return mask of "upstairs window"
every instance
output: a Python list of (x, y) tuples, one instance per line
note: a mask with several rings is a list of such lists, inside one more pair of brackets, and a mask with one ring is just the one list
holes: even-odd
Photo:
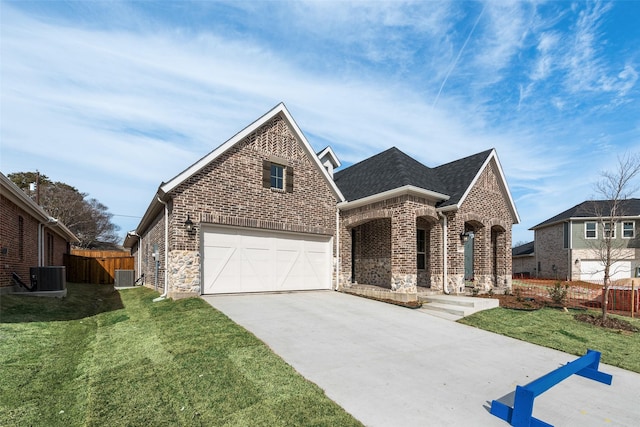
[(262, 177), (263, 187), (268, 188), (280, 192), (293, 193), (293, 180), (294, 182), (293, 169), (291, 166), (286, 166), (280, 163), (263, 160), (263, 173)]
[(597, 233), (596, 222), (585, 222), (585, 238), (588, 239), (593, 239), (597, 238)]
[(632, 239), (635, 238), (635, 222), (633, 221), (625, 221), (624, 223), (623, 221), (623, 225), (622, 234), (623, 232), (622, 238), (628, 239)]
[(270, 169), (270, 187), (274, 189), (280, 190), (284, 190), (284, 166), (272, 163)]
[(607, 222), (606, 221), (603, 225), (603, 234), (605, 238), (608, 238), (615, 239), (615, 232), (616, 228), (615, 223)]

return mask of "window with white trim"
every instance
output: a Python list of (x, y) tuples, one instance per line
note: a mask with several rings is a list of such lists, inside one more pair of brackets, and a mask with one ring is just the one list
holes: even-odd
[(607, 238), (615, 239), (616, 224), (608, 221), (603, 223), (603, 235), (606, 239)]
[(588, 239), (593, 239), (597, 238), (597, 231), (596, 222), (585, 222), (585, 238)]
[(629, 239), (635, 238), (635, 221), (625, 221), (623, 222), (622, 231), (622, 238)]

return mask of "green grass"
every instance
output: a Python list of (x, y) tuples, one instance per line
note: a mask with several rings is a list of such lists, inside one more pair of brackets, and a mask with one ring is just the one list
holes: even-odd
[(0, 298), (0, 426), (172, 426), (177, 425), (200, 426), (344, 426), (361, 424), (323, 394), (322, 390), (299, 375), (255, 337), (198, 298), (152, 303), (158, 293), (142, 288), (118, 292), (109, 286), (68, 284), (68, 296), (64, 299), (35, 298), (11, 295)]
[[(574, 315), (579, 312), (570, 310), (566, 312), (557, 309), (547, 308), (535, 311), (522, 311), (503, 308), (497, 308), (489, 310), (482, 311), (462, 319), (458, 322), (518, 339), (580, 356), (585, 355), (587, 348), (602, 352), (601, 362), (640, 373), (640, 332), (635, 333), (605, 329), (574, 320)], [(640, 329), (640, 319), (623, 318), (636, 326)]]

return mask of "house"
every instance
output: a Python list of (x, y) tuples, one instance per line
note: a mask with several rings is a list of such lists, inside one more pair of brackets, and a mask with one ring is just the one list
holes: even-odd
[(63, 255), (70, 253), (70, 244), (79, 242), (77, 238), (66, 226), (50, 216), (26, 194), (2, 173), (0, 173), (0, 186), (1, 190), (0, 203), (0, 293), (12, 292), (15, 286), (14, 273), (26, 283), (29, 284), (30, 267), (63, 266)]
[(384, 287), (394, 292), (416, 293), (418, 286), (446, 292), (463, 292), (469, 284), (485, 289), (511, 286), (511, 228), (519, 219), (495, 150), (489, 150), (434, 168), (429, 168), (394, 147), (335, 173), (341, 164), (331, 148), (315, 153), (283, 103), (279, 105), (169, 181), (161, 183), (138, 227), (128, 234), (124, 244), (136, 258), (137, 276), (144, 275), (146, 285), (163, 290), (162, 297), (201, 294), (316, 289), (341, 289), (357, 283)]
[[(538, 277), (545, 278), (592, 281), (602, 281), (604, 276), (603, 265), (600, 259), (600, 247), (605, 240), (603, 236), (610, 236), (613, 262), (610, 273), (613, 280), (634, 277), (640, 264), (640, 242), (637, 228), (640, 224), (640, 199), (629, 199), (622, 202), (615, 217), (611, 216), (611, 200), (584, 201), (531, 228), (534, 232), (535, 249), (534, 250)], [(609, 224), (613, 219), (613, 227)]]
[(514, 277), (523, 278), (536, 277), (536, 264), (534, 250), (534, 241), (533, 241), (512, 248), (512, 269)]

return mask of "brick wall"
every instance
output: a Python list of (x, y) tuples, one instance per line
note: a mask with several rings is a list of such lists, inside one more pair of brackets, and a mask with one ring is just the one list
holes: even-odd
[[(335, 236), (335, 229), (337, 200), (321, 173), (311, 161), (285, 120), (281, 116), (276, 116), (186, 180), (171, 192), (169, 247), (170, 266), (168, 271), (171, 293), (200, 293), (200, 244), (202, 224), (215, 224)], [(277, 191), (263, 186), (263, 161), (271, 161), (293, 169), (293, 191)], [(153, 227), (155, 237), (142, 237), (149, 244), (155, 242), (164, 249), (162, 213)], [(188, 234), (184, 226), (187, 216), (195, 223), (196, 232)]]
[[(39, 221), (10, 200), (0, 195), (0, 249), (0, 287), (9, 287), (13, 285), (11, 277), (13, 272), (17, 273), (25, 283), (29, 283), (29, 268), (38, 266), (38, 231)], [(63, 254), (68, 253), (69, 247), (67, 241), (51, 230), (45, 227), (42, 233), (42, 239), (44, 251), (43, 266), (63, 266)]]
[[(536, 257), (537, 269), (537, 277), (542, 278), (556, 279), (557, 278), (564, 280), (568, 277), (568, 249), (563, 249), (563, 223), (554, 225), (535, 230), (534, 238), (535, 240), (534, 252)], [(552, 270), (554, 265), (557, 271)]]
[(511, 286), (512, 268), (511, 249), (513, 217), (510, 208), (506, 190), (502, 184), (495, 159), (492, 159), (480, 175), (458, 211), (452, 214), (449, 220), (449, 246), (448, 250), (449, 260), (449, 286), (458, 291), (462, 291), (464, 287), (464, 246), (459, 237), (460, 233), (471, 230), (475, 233), (474, 244), (474, 286), (479, 287), (481, 291), (489, 290), (493, 287), (506, 288)]
[(385, 287), (389, 287), (391, 282), (391, 223), (389, 218), (383, 218), (370, 221), (354, 228), (355, 236), (355, 257), (353, 261), (355, 265), (355, 275), (356, 281), (360, 283)]

